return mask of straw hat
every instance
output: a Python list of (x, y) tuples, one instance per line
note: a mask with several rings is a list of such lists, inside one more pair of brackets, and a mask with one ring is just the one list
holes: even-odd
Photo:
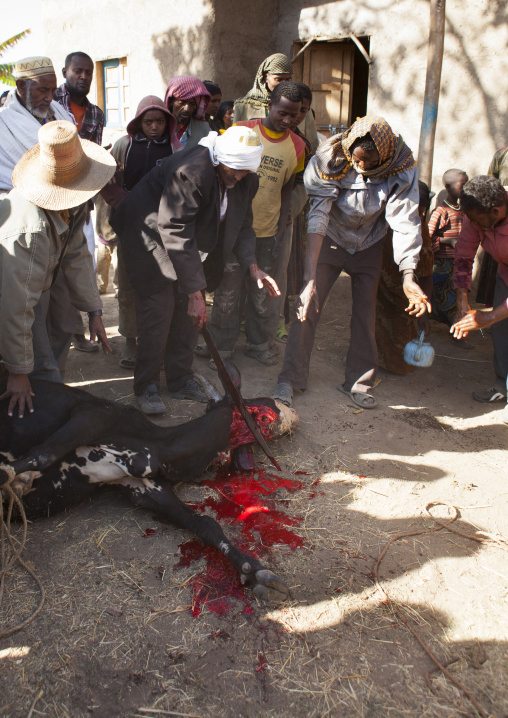
[(115, 159), (105, 150), (93, 142), (79, 138), (76, 126), (66, 120), (56, 120), (43, 125), (38, 132), (39, 143), (24, 154), (13, 170), (12, 179), (13, 186), (28, 200), (41, 208), (58, 211), (79, 206), (97, 194), (113, 176), (117, 168)]

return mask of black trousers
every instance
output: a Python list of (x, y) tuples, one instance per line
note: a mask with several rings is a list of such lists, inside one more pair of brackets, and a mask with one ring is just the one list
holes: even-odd
[(179, 390), (192, 375), (193, 352), (198, 340), (198, 331), (187, 314), (188, 295), (178, 293), (178, 283), (169, 281), (164, 289), (150, 296), (142, 296), (137, 290), (135, 296), (138, 331), (138, 344), (134, 374), (134, 392), (137, 396), (141, 395), (148, 385), (153, 384), (160, 388), (160, 367), (164, 363), (167, 387), (170, 392)]
[(374, 385), (378, 366), (375, 332), (376, 297), (382, 262), (383, 242), (381, 241), (364, 250), (351, 254), (334, 243), (329, 237), (325, 237), (318, 261), (316, 277), (316, 285), (320, 306), (319, 314), (311, 309), (304, 323), (295, 318), (291, 325), (284, 356), (283, 366), (277, 382), (290, 384), (294, 388), (304, 391), (307, 387), (311, 354), (316, 331), (328, 294), (343, 270), (351, 276), (352, 296), (352, 309), (350, 345), (346, 360), (344, 388), (348, 391), (368, 392)]

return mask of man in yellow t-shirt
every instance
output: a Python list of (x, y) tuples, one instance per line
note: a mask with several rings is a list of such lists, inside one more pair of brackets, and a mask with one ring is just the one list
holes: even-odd
[[(257, 133), (263, 145), (262, 160), (257, 172), (259, 180), (259, 189), (252, 203), (253, 220), (252, 224), (256, 237), (256, 256), (259, 267), (270, 276), (287, 268), (291, 247), (291, 233), (286, 231), (289, 214), (292, 188), (295, 174), (304, 169), (305, 146), (303, 141), (289, 129), (300, 111), (302, 99), (301, 90), (295, 82), (280, 82), (271, 93), (267, 118), (242, 121), (236, 124), (249, 127)], [(259, 289), (244, 273), (233, 256), (224, 257), (225, 269), (223, 278), (215, 293), (210, 328), (219, 350), (224, 357), (231, 357), (239, 334), (240, 323), (242, 288), (245, 280), (246, 289), (245, 314), (247, 345), (245, 354), (268, 366), (277, 363), (277, 352), (272, 346), (277, 325), (280, 307), (280, 297), (270, 297), (265, 289)]]

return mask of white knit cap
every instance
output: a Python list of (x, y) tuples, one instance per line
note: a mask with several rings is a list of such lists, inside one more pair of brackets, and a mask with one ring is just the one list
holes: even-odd
[(216, 167), (219, 163), (235, 170), (246, 170), (255, 172), (259, 166), (262, 156), (263, 147), (257, 134), (250, 128), (243, 126), (235, 125), (221, 135), (212, 130), (206, 137), (201, 139), (199, 144), (209, 149), (211, 161)]

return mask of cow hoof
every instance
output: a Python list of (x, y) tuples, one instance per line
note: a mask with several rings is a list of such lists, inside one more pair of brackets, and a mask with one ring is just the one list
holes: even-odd
[(289, 587), (271, 571), (267, 569), (263, 569), (256, 572), (255, 576), (256, 582), (253, 590), (257, 597), (265, 601), (278, 602), (282, 602), (288, 599), (290, 595)]
[(241, 445), (234, 450), (232, 454), (232, 460), (231, 462), (233, 467), (238, 470), (250, 471), (254, 470), (254, 466), (255, 466), (253, 453), (251, 445)]

